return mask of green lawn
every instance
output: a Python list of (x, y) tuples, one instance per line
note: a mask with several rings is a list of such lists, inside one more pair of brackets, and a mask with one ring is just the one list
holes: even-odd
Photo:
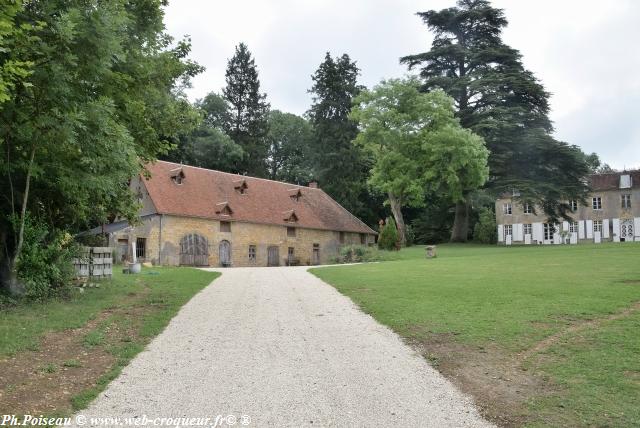
[[(76, 335), (78, 339), (69, 341), (64, 350), (52, 353), (50, 358), (57, 358), (61, 361), (51, 361), (42, 369), (54, 376), (67, 376), (67, 383), (82, 382), (83, 372), (76, 368), (88, 369), (94, 360), (104, 362), (91, 368), (93, 375), (99, 375), (93, 386), (77, 391), (67, 399), (56, 402), (55, 414), (63, 414), (86, 407), (89, 403), (153, 337), (159, 334), (182, 306), (221, 274), (186, 268), (148, 268), (138, 275), (126, 275), (116, 272), (113, 280), (100, 282), (100, 288), (86, 288), (83, 293), (75, 291), (70, 299), (23, 305), (3, 310), (0, 320), (0, 365), (9, 363), (12, 369), (33, 371), (29, 364), (42, 353), (46, 356), (50, 349), (41, 349), (44, 337), (48, 335), (56, 335), (57, 340)], [(16, 388), (22, 388), (21, 392), (26, 399), (19, 402), (21, 408), (6, 410), (30, 412), (38, 402), (27, 403), (31, 386), (43, 382), (36, 375), (16, 385), (0, 385), (0, 408)], [(51, 391), (34, 391), (35, 395), (46, 392), (60, 398), (59, 391), (54, 390), (60, 382), (50, 382)], [(6, 358), (18, 356), (18, 361), (24, 361), (24, 367)], [(9, 400), (5, 405), (13, 405)], [(78, 361), (79, 355), (84, 362)]]
[[(465, 245), (438, 246), (438, 258), (426, 260), (423, 247), (410, 248), (386, 257), (394, 260), (375, 264), (319, 268), (311, 271), (354, 300), (362, 309), (410, 340), (429, 344), (435, 337), (477, 350), (496, 350), (513, 360), (549, 336), (590, 320), (602, 320), (587, 328), (568, 332), (521, 363), (522, 370), (528, 370), (548, 386), (545, 393), (530, 394), (526, 402), (527, 410), (524, 420), (531, 425), (563, 425), (631, 426), (640, 424), (640, 315), (634, 304), (640, 300), (640, 244), (628, 243), (599, 245), (524, 247), (492, 247)], [(609, 322), (605, 318), (629, 308), (629, 313)]]

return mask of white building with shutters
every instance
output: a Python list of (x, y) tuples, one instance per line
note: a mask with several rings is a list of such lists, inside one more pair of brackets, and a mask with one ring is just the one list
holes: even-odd
[(548, 222), (542, 210), (529, 204), (518, 195), (504, 196), (496, 200), (496, 219), (499, 245), (520, 245), (598, 243), (607, 241), (618, 242), (640, 242), (640, 170), (590, 175), (590, 184), (592, 191), (584, 205), (577, 201), (570, 201), (572, 220), (554, 224)]

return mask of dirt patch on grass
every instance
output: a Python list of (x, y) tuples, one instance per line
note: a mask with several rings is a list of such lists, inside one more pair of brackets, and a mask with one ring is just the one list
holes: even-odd
[(461, 391), (472, 396), (477, 406), (484, 417), (500, 426), (517, 427), (525, 425), (529, 418), (530, 412), (526, 404), (529, 398), (536, 395), (553, 393), (555, 389), (551, 384), (524, 367), (509, 354), (494, 344), (482, 347), (459, 344), (451, 334), (431, 334), (419, 341), (412, 341), (412, 345), (438, 370), (456, 385)]
[[(0, 359), (0, 409), (13, 414), (56, 415), (69, 413), (73, 410), (72, 397), (95, 386), (97, 381), (114, 367), (118, 358), (112, 350), (124, 343), (139, 339), (137, 333), (142, 316), (151, 310), (144, 304), (135, 305), (119, 307), (103, 311), (81, 328), (73, 329), (47, 334), (42, 338), (38, 349), (23, 351), (12, 357)], [(148, 293), (142, 290), (140, 293), (128, 296), (128, 302), (142, 300)]]
[(564, 338), (582, 331), (596, 329), (604, 322), (612, 321), (624, 318), (637, 311), (640, 310), (640, 302), (637, 302), (620, 312), (615, 313), (605, 317), (600, 317), (595, 319), (578, 322), (546, 338), (518, 355), (518, 359), (525, 361), (531, 358), (531, 357), (544, 351), (560, 341)]
[[(440, 334), (425, 331), (421, 326), (409, 328), (410, 337), (418, 337), (409, 341), (430, 363), (465, 393), (471, 395), (484, 417), (500, 426), (509, 427), (517, 427), (525, 425), (535, 418), (528, 406), (528, 400), (562, 392), (561, 388), (536, 370), (548, 358), (543, 351), (568, 337), (574, 338), (583, 331), (597, 329), (603, 323), (624, 318), (640, 310), (640, 301), (627, 308), (614, 314), (590, 320), (575, 320), (573, 324), (551, 335), (522, 352), (514, 354), (493, 343), (483, 346), (460, 344), (452, 333)], [(636, 373), (627, 377), (635, 381), (640, 381)], [(540, 323), (540, 328), (549, 328), (551, 323)]]

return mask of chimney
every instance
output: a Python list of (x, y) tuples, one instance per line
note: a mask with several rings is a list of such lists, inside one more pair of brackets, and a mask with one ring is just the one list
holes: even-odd
[(310, 183), (309, 181), (308, 187), (311, 188), (316, 188), (316, 189), (318, 188), (318, 184), (317, 181), (311, 181)]

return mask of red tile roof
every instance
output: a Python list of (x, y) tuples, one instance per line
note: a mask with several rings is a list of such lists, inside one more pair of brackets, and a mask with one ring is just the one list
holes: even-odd
[[(337, 231), (364, 233), (377, 233), (350, 213), (320, 189), (211, 170), (162, 161), (158, 161), (146, 166), (152, 177), (144, 181), (147, 190), (159, 214), (166, 214), (214, 219), (301, 227)], [(183, 179), (181, 184), (176, 184), (172, 178), (176, 176), (182, 167)], [(243, 182), (247, 185), (242, 195), (240, 191)], [(297, 189), (302, 196), (296, 199)], [(230, 212), (230, 215), (224, 215), (225, 211)], [(227, 206), (229, 210), (220, 209)]]

